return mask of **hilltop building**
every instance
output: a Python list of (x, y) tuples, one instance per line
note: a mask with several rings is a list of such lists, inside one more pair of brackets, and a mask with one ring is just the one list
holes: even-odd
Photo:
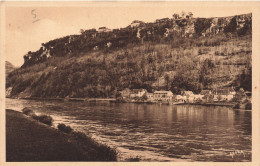
[(138, 27), (143, 24), (145, 23), (143, 22), (138, 20), (134, 20), (130, 25), (132, 27)]
[(106, 32), (111, 32), (112, 30), (106, 27), (100, 27), (98, 30), (99, 33)]
[(168, 18), (164, 18), (162, 19), (158, 19), (154, 22), (159, 23), (164, 23), (170, 21), (170, 19)]

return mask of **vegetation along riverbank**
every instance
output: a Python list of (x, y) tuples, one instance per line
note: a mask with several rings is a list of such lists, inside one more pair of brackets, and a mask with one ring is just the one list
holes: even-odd
[(59, 124), (57, 129), (50, 127), (53, 121), (51, 117), (47, 115), (37, 115), (31, 110), (25, 108), (22, 113), (13, 110), (7, 109), (6, 112), (6, 160), (10, 162), (15, 161), (117, 161), (117, 151), (105, 145), (100, 144), (94, 141), (91, 137), (87, 136), (83, 133), (74, 131), (70, 127), (63, 124)]

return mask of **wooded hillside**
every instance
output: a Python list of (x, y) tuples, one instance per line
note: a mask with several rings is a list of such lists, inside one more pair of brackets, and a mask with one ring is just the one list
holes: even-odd
[(154, 89), (159, 89), (172, 90), (173, 93), (177, 94), (182, 90), (191, 90), (195, 92), (199, 92), (203, 89), (208, 89), (217, 87), (232, 86), (236, 88), (242, 87), (246, 90), (251, 91), (252, 69), (251, 65), (252, 45), (252, 14), (221, 18), (193, 18), (189, 15), (184, 18), (173, 15), (173, 19), (165, 19), (157, 20), (153, 23), (148, 23), (132, 24), (125, 28), (103, 31), (93, 29), (89, 30), (81, 30), (81, 35), (73, 35), (43, 43), (41, 48), (35, 52), (30, 52), (23, 57), (25, 61), (22, 67), (14, 71), (8, 75), (6, 83), (6, 88), (12, 87), (11, 96), (30, 97), (111, 97), (116, 95), (118, 91), (127, 88), (144, 88), (151, 92)]

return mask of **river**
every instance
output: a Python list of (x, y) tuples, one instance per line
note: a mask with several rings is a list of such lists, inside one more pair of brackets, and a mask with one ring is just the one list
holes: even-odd
[(142, 104), (126, 103), (103, 103), (69, 102), (41, 100), (30, 100), (6, 99), (6, 108), (20, 111), (25, 107), (31, 108), (37, 113), (42, 113), (51, 115), (54, 120), (54, 126), (60, 123), (68, 124), (75, 130), (83, 131), (97, 141), (116, 148), (119, 152), (119, 160), (124, 161), (130, 158), (138, 158), (142, 161), (251, 161), (252, 138), (251, 125), (251, 111), (239, 110), (233, 110), (232, 108), (215, 106), (175, 105)]

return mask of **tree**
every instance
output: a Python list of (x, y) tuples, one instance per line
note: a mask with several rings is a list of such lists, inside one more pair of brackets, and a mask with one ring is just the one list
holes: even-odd
[(80, 29), (80, 33), (83, 34), (84, 34), (85, 30), (84, 29)]
[(200, 71), (199, 82), (202, 83), (203, 87), (208, 87), (212, 82), (212, 80), (210, 74), (211, 74), (213, 69), (214, 69), (215, 65), (212, 61), (213, 60), (207, 59), (205, 60), (204, 61), (200, 69)]
[(148, 99), (146, 92), (141, 98), (142, 101), (144, 101)]
[(182, 18), (183, 18), (187, 15), (186, 14), (183, 10), (181, 13)]
[(166, 89), (168, 90), (168, 89), (169, 85), (168, 87), (169, 82), (169, 78), (170, 79), (168, 74), (167, 73), (164, 77), (165, 81), (166, 81), (167, 85)]
[(242, 88), (247, 91), (252, 91), (252, 68), (251, 66), (249, 67), (248, 68), (243, 70), (241, 74), (237, 76), (237, 77), (232, 84), (232, 85), (236, 87), (236, 89)]
[(24, 55), (23, 58), (24, 58), (24, 62), (25, 62), (30, 58), (26, 55)]
[(221, 101), (222, 100), (222, 96), (220, 95), (218, 95), (217, 98), (218, 101)]
[(192, 12), (188, 12), (188, 15), (191, 19), (193, 17), (193, 13)]

